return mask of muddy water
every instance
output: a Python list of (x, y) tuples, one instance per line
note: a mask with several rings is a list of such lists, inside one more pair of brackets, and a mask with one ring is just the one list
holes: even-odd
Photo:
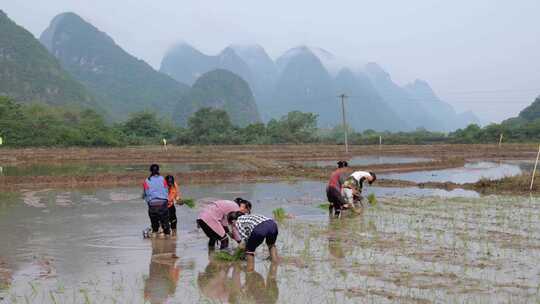
[[(87, 164), (68, 163), (66, 164), (36, 164), (24, 166), (8, 166), (0, 167), (0, 176), (55, 176), (78, 175), (88, 175), (112, 173), (135, 172), (144, 172), (148, 171), (148, 164), (113, 164), (101, 163)], [(163, 172), (180, 172), (205, 171), (210, 170), (219, 171), (247, 169), (247, 165), (236, 163), (197, 163), (193, 164), (181, 163), (159, 163)]]
[[(363, 166), (367, 165), (388, 164), (394, 164), (411, 163), (432, 161), (432, 159), (426, 158), (417, 157), (397, 156), (355, 156), (348, 160), (348, 164), (351, 166)], [(303, 161), (299, 163), (305, 166), (312, 167), (323, 167), (336, 166), (337, 161), (331, 160), (320, 160), (318, 161)]]
[(440, 170), (426, 171), (419, 171), (403, 173), (384, 174), (380, 177), (391, 179), (404, 180), (416, 182), (444, 182), (467, 183), (473, 183), (478, 181), (483, 178), (494, 179), (499, 179), (508, 176), (514, 176), (519, 174), (523, 171), (520, 166), (524, 165), (521, 163), (512, 163), (502, 162), (498, 163), (492, 162), (474, 162), (468, 163), (464, 166), (465, 167)]
[(205, 236), (195, 229), (196, 210), (183, 207), (178, 208), (180, 237), (176, 240), (142, 240), (141, 230), (149, 224), (138, 188), (76, 191), (43, 190), (4, 194), (0, 198), (0, 266), (10, 276), (0, 283), (0, 295), (6, 302), (73, 303), (156, 303), (231, 302), (254, 303), (471, 302), (536, 302), (540, 282), (538, 260), (540, 253), (540, 200), (518, 197), (513, 198), (499, 197), (464, 198), (455, 196), (476, 194), (414, 189), (367, 188), (367, 192), (375, 192), (380, 201), (359, 216), (347, 215), (339, 221), (329, 221), (326, 212), (316, 206), (324, 201), (324, 184), (317, 182), (286, 183), (230, 184), (207, 186), (191, 186), (183, 190), (186, 196), (204, 200), (214, 197), (229, 198), (240, 196), (250, 199), (254, 204), (254, 211), (270, 216), (273, 208), (282, 207), (295, 217), (279, 224), (278, 248), (283, 260), (278, 266), (263, 260), (267, 255), (265, 247), (258, 250), (255, 273), (246, 273), (242, 263), (225, 263), (208, 258)]

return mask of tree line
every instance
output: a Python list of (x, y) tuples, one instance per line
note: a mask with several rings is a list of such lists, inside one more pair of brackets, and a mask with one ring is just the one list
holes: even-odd
[[(332, 129), (317, 129), (317, 114), (294, 111), (278, 119), (272, 119), (267, 123), (257, 123), (242, 127), (234, 126), (226, 111), (210, 108), (201, 108), (188, 119), (187, 127), (177, 127), (171, 121), (160, 118), (156, 113), (145, 111), (135, 113), (122, 123), (111, 124), (104, 120), (104, 115), (93, 110), (50, 106), (46, 104), (19, 104), (6, 97), (0, 97), (0, 135), (5, 146), (19, 147), (40, 146), (119, 146), (157, 144), (164, 138), (175, 144), (182, 145), (227, 144), (237, 145), (246, 144), (300, 144), (307, 143), (344, 144), (343, 127), (339, 126)], [(360, 132), (349, 129), (349, 144), (377, 145), (381, 137), (383, 144), (426, 144), (449, 143), (496, 143), (502, 132), (506, 142), (527, 142), (540, 140), (540, 119), (526, 122), (509, 120), (500, 124), (492, 124), (482, 128), (474, 124), (450, 133), (432, 132), (421, 128), (410, 132), (378, 132), (370, 129)]]

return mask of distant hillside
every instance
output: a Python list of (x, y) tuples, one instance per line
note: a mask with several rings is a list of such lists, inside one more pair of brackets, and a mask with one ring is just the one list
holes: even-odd
[(537, 119), (540, 119), (540, 96), (535, 99), (535, 100), (531, 105), (522, 110), (519, 114), (519, 118), (521, 118), (527, 121), (533, 121)]
[[(402, 87), (393, 82), (391, 76), (376, 63), (368, 63), (364, 68), (371, 79), (374, 86), (383, 99), (412, 129), (423, 128), (433, 131), (450, 131), (465, 126), (469, 124), (478, 122), (477, 118), (470, 115), (458, 115), (450, 104), (442, 101), (437, 97), (432, 89), (427, 82), (420, 80), (406, 86)], [(473, 121), (462, 121), (471, 117)]]
[(248, 82), (252, 77), (250, 69), (244, 61), (238, 56), (234, 50), (229, 47), (225, 49), (215, 56), (206, 55), (185, 43), (180, 43), (169, 50), (164, 57), (161, 63), (160, 71), (170, 76), (178, 81), (191, 85), (203, 74), (212, 70), (219, 69), (226, 69), (238, 75)]
[(215, 56), (206, 55), (185, 43), (181, 43), (170, 50), (162, 61), (161, 70), (178, 80), (190, 84), (207, 71), (218, 68), (229, 70), (243, 78), (249, 85), (255, 97), (259, 110), (264, 121), (274, 118), (278, 118), (285, 113), (296, 110), (319, 114), (319, 127), (331, 127), (337, 125), (342, 120), (337, 95), (344, 93), (352, 96), (348, 101), (348, 119), (352, 127), (358, 130), (373, 129), (378, 130), (403, 131), (424, 128), (434, 131), (449, 131), (479, 121), (472, 112), (457, 114), (452, 106), (438, 98), (427, 82), (419, 80), (402, 88), (393, 82), (390, 75), (374, 62), (362, 68), (351, 68), (345, 62), (324, 49), (302, 46), (288, 50), (274, 62), (267, 54), (263, 48), (257, 45), (231, 45)]
[(59, 59), (63, 67), (88, 88), (98, 99), (99, 104), (105, 109), (116, 119), (126, 119), (129, 113), (149, 109), (168, 117), (177, 104), (181, 97), (189, 88), (166, 75), (156, 71), (145, 62), (132, 56), (115, 43), (113, 39), (90, 24), (74, 13), (64, 13), (55, 17), (48, 28), (42, 34), (40, 39), (50, 52)]
[(174, 113), (174, 120), (179, 124), (185, 126), (189, 117), (200, 108), (209, 107), (225, 110), (229, 115), (233, 124), (240, 126), (245, 126), (251, 123), (260, 122), (260, 116), (252, 93), (246, 81), (229, 71), (220, 69), (204, 73), (194, 84), (191, 89), (181, 100), (178, 107)]
[(331, 76), (322, 64), (320, 60), (307, 48), (298, 48), (289, 51), (277, 59), (276, 63), (280, 68), (281, 72), (276, 84), (271, 100), (273, 104), (264, 106), (269, 112), (272, 117), (279, 117), (290, 111), (296, 110), (304, 112), (312, 112), (319, 115), (319, 126), (324, 127), (333, 127), (341, 121), (341, 112)]
[[(341, 92), (351, 97), (346, 100), (347, 114), (348, 123), (352, 127), (358, 130), (372, 129), (379, 131), (395, 131), (408, 129), (408, 125), (383, 101), (371, 83), (369, 79), (364, 73), (360, 72), (355, 73), (348, 69), (342, 69), (337, 75), (334, 80), (334, 93)], [(334, 106), (332, 111), (337, 111)]]
[(54, 105), (71, 105), (96, 108), (97, 106), (91, 93), (68, 73), (63, 70), (56, 58), (49, 53), (31, 33), (14, 23), (4, 12), (0, 10), (0, 95), (9, 96), (19, 102), (41, 101)]
[(428, 129), (437, 130), (449, 131), (464, 127), (472, 123), (479, 124), (479, 119), (470, 111), (458, 115), (451, 105), (440, 100), (429, 84), (425, 81), (418, 79), (412, 83), (408, 84), (404, 87), (410, 98), (423, 107), (424, 111), (434, 119), (428, 122), (426, 120), (424, 127)]

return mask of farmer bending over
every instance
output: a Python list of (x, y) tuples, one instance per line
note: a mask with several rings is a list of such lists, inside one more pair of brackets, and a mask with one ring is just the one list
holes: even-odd
[(348, 165), (346, 161), (338, 161), (338, 168), (332, 172), (326, 190), (327, 200), (330, 202), (329, 209), (330, 216), (335, 208), (335, 213), (336, 217), (339, 217), (342, 207), (346, 203), (342, 195), (342, 182), (343, 184), (348, 169)]
[(227, 235), (229, 233), (227, 216), (230, 212), (237, 211), (241, 212), (242, 214), (251, 212), (251, 203), (248, 201), (241, 198), (236, 198), (235, 201), (223, 200), (217, 200), (205, 206), (199, 214), (197, 221), (198, 228), (201, 228), (209, 239), (208, 246), (210, 250), (214, 250), (216, 242), (219, 241), (221, 250), (228, 248), (229, 241)]
[(254, 256), (257, 247), (265, 240), (270, 253), (270, 258), (272, 262), (277, 262), (277, 250), (275, 244), (278, 234), (278, 228), (275, 221), (262, 215), (244, 214), (238, 211), (229, 213), (228, 218), (228, 222), (232, 225), (233, 237), (238, 243), (242, 242), (245, 244), (247, 264), (247, 271), (254, 271)]
[(359, 171), (355, 171), (346, 179), (342, 186), (342, 194), (347, 203), (345, 206), (347, 208), (355, 208), (356, 201), (361, 203), (359, 204), (363, 207), (361, 200), (362, 200), (361, 194), (363, 186), (364, 181), (367, 181), (370, 185), (376, 180), (376, 176), (374, 172)]

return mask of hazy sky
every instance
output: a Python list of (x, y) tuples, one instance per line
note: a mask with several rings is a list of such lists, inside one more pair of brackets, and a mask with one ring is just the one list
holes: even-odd
[(289, 0), (249, 1), (115, 0), (0, 0), (0, 7), (16, 22), (38, 37), (57, 13), (73, 11), (113, 37), (117, 43), (131, 53), (158, 68), (165, 52), (174, 42), (185, 41), (209, 54), (214, 54), (231, 43), (259, 43), (275, 58), (292, 46), (305, 45), (321, 47), (340, 57), (359, 62), (375, 61), (388, 71), (399, 85), (421, 78), (429, 82), (441, 98), (454, 105), (458, 111), (471, 109), (484, 121), (497, 121), (515, 115), (540, 93), (540, 0), (499, 1), (495, 0), (462, 0), (444, 1), (422, 0), (392, 1), (364, 1), (360, 0), (340, 1)]

